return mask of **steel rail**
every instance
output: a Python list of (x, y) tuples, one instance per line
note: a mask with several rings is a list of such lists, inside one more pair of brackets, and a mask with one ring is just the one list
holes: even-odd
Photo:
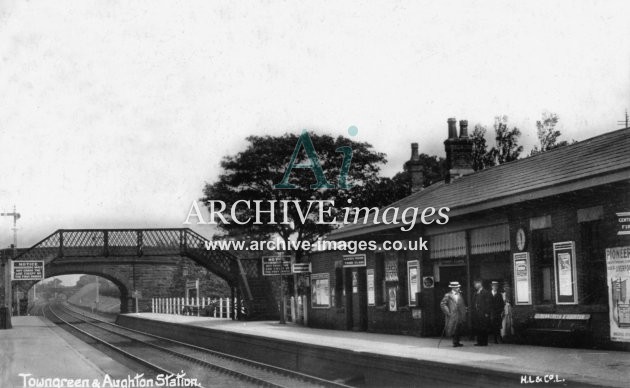
[[(62, 307), (65, 313), (101, 330), (109, 332), (120, 337), (146, 345), (172, 355), (238, 378), (242, 380), (262, 386), (278, 388), (289, 388), (295, 386), (296, 381), (290, 381), (288, 386), (279, 382), (275, 382), (224, 366), (218, 365), (181, 352), (121, 333), (120, 330), (151, 338), (155, 338), (166, 343), (194, 350), (201, 353), (236, 363), (240, 363), (261, 371), (274, 374), (281, 378), (287, 378), (304, 383), (309, 383), (320, 386), (331, 387), (349, 387), (349, 386), (282, 368), (208, 349), (182, 342), (121, 326), (84, 313), (66, 305)], [(105, 328), (101, 324), (113, 327), (117, 330)], [(88, 321), (90, 320), (98, 322), (98, 324)]]
[[(265, 369), (280, 375), (327, 387), (338, 388), (350, 388), (352, 387), (335, 381), (333, 381), (279, 367), (240, 357), (179, 341), (149, 333), (121, 326), (111, 322), (106, 321), (92, 314), (88, 314), (66, 304), (64, 308), (74, 313), (93, 320), (116, 328), (122, 330), (153, 338), (180, 346), (190, 348), (199, 352), (240, 363), (246, 364), (254, 368)], [(105, 330), (108, 330), (98, 325), (97, 326)]]
[[(47, 305), (49, 312), (54, 316), (57, 321), (60, 321), (67, 326), (87, 337), (123, 355), (128, 358), (133, 360), (155, 371), (163, 374), (176, 376), (177, 374), (170, 371), (149, 361), (128, 352), (104, 340), (93, 335), (60, 317), (52, 308), (50, 305)], [(42, 307), (42, 314), (46, 317), (45, 307)], [(200, 385), (196, 385), (200, 388), (204, 388)], [(50, 320), (54, 323), (58, 323), (53, 320)]]

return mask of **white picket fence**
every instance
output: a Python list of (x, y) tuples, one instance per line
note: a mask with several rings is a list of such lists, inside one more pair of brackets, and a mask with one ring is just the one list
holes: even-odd
[(237, 301), (236, 299), (232, 300), (229, 298), (211, 298), (152, 298), (152, 313), (183, 315), (192, 315), (191, 307), (196, 308), (199, 313), (208, 306), (214, 306), (210, 316), (217, 318), (223, 318), (230, 319), (234, 313), (234, 305)]

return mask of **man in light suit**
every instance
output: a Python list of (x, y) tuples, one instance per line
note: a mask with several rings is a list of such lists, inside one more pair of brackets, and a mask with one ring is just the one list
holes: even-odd
[(466, 321), (466, 308), (464, 299), (460, 292), (461, 287), (459, 282), (450, 282), (449, 286), (452, 290), (450, 292), (445, 294), (440, 304), (441, 309), (445, 315), (445, 335), (452, 336), (453, 347), (459, 347), (463, 346), (460, 342), (460, 338), (462, 327)]

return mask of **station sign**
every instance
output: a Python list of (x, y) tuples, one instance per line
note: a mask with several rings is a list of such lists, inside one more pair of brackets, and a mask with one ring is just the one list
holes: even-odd
[(311, 263), (293, 263), (292, 266), (292, 273), (296, 274), (299, 273), (311, 273), (312, 271)]
[(347, 268), (354, 267), (366, 267), (367, 262), (365, 254), (359, 254), (357, 255), (344, 255), (343, 258), (343, 267)]
[(630, 235), (630, 212), (619, 212), (621, 213), (616, 213), (618, 222), (619, 224), (619, 229), (617, 233), (617, 235)]
[(292, 273), (291, 262), (291, 257), (277, 255), (279, 256), (266, 256), (262, 257), (262, 272), (263, 276), (267, 276), (288, 275)]
[(199, 288), (199, 279), (195, 279), (197, 280), (187, 280), (185, 286), (188, 289), (195, 289)]
[(44, 261), (32, 261), (21, 260), (17, 261), (11, 261), (11, 281), (20, 281), (43, 280), (44, 278)]

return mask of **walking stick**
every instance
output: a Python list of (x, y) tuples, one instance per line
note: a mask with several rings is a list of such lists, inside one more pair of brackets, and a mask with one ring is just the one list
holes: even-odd
[(445, 333), (446, 325), (446, 321), (445, 324), (439, 341), (437, 347), (439, 349), (441, 343), (444, 337)]

